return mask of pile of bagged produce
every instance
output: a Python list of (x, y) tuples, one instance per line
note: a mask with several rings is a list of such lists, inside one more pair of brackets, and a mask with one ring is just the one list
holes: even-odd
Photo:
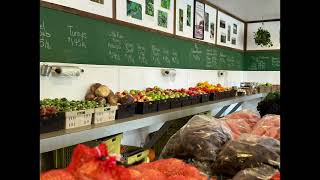
[(126, 168), (123, 166), (117, 164), (118, 157), (108, 155), (106, 144), (102, 144), (93, 148), (80, 144), (74, 150), (70, 165), (65, 169), (58, 169), (45, 172), (40, 175), (40, 180), (154, 180), (155, 178), (158, 180), (206, 180), (209, 178), (203, 175), (194, 167), (180, 160), (172, 158), (168, 159), (155, 161), (151, 163), (142, 164)]
[(210, 176), (219, 175), (235, 180), (259, 179), (258, 180), (280, 179), (280, 116), (269, 114), (262, 117), (257, 113), (249, 110), (243, 110), (231, 114), (219, 119), (213, 117), (202, 115), (197, 115), (191, 118), (188, 123), (173, 135), (169, 140), (161, 153), (160, 158), (177, 158), (194, 165), (202, 172)]

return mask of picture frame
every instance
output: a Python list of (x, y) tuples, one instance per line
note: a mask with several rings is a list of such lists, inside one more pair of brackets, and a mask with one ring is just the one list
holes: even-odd
[(205, 4), (199, 1), (195, 0), (194, 3), (194, 21), (193, 36), (195, 39), (204, 40), (204, 22), (205, 8)]
[(219, 25), (220, 23), (220, 28), (221, 28), (225, 29), (226, 25), (226, 21), (221, 19), (220, 18), (220, 22)]

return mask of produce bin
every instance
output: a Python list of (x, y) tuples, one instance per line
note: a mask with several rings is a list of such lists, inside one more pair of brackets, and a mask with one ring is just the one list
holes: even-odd
[(74, 149), (77, 146), (69, 146), (71, 147), (67, 147), (56, 150), (53, 151), (53, 156), (54, 168), (58, 169), (65, 168), (68, 166), (71, 161), (72, 154)]
[(209, 100), (209, 94), (202, 94), (200, 97), (200, 102), (202, 103), (210, 101)]
[(170, 101), (170, 107), (171, 109), (176, 108), (182, 107), (181, 106), (181, 99), (179, 98), (172, 98)]
[(158, 102), (156, 101), (149, 101), (145, 102), (137, 102), (136, 110), (136, 114), (144, 114), (148, 113), (157, 112), (158, 108)]
[(115, 154), (120, 155), (121, 141), (123, 137), (123, 136), (122, 132), (121, 134), (113, 135), (115, 136), (110, 136), (105, 138), (99, 139), (99, 144), (101, 144), (102, 143), (107, 145), (108, 153), (111, 154)]
[(93, 124), (97, 124), (106, 122), (115, 120), (116, 111), (118, 107), (119, 106), (109, 106), (107, 107), (95, 108), (93, 119)]
[(237, 96), (244, 96), (245, 94), (245, 92), (237, 92)]
[(94, 112), (94, 109), (86, 109), (88, 110), (83, 110), (75, 111), (65, 112), (65, 129), (70, 129), (84, 126), (91, 125), (92, 120)]
[(40, 116), (40, 134), (45, 133), (61, 130), (65, 128), (65, 113), (59, 112), (58, 113), (48, 116)]
[(158, 111), (160, 111), (167, 110), (171, 108), (170, 103), (171, 100), (169, 99), (165, 99), (167, 100), (162, 100), (158, 101)]
[(149, 151), (148, 149), (144, 149), (139, 147), (129, 146), (124, 146), (125, 151), (121, 154), (122, 156), (122, 157), (121, 161), (123, 165), (128, 166), (133, 165), (138, 163), (142, 163), (146, 161), (148, 161), (148, 157)]
[(136, 103), (132, 103), (130, 104), (126, 104), (120, 105), (118, 106), (118, 110), (116, 112), (116, 119), (118, 119), (127, 118), (133, 116), (135, 113)]
[(180, 98), (181, 100), (181, 105), (182, 107), (191, 105), (192, 99), (191, 100), (190, 96), (185, 97)]
[(195, 96), (191, 96), (191, 103), (192, 105), (197, 104), (201, 102), (201, 96), (199, 95)]
[(220, 100), (225, 98), (226, 94), (225, 92), (216, 92), (215, 95), (215, 100)]
[(215, 99), (215, 93), (210, 93), (209, 96), (209, 101), (214, 101)]

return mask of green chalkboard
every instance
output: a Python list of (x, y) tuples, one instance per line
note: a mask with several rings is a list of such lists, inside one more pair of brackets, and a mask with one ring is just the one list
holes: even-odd
[(45, 7), (40, 7), (40, 60), (44, 62), (56, 62), (86, 64), (115, 65), (161, 67), (199, 69), (243, 70), (243, 52), (219, 47), (171, 37), (163, 35), (153, 32), (149, 32), (121, 25), (88, 18)]
[(280, 50), (276, 51), (246, 51), (244, 54), (244, 59), (243, 66), (244, 70), (249, 71), (280, 71)]

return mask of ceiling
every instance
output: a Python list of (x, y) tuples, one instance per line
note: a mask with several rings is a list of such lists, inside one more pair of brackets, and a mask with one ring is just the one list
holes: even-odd
[(251, 21), (262, 20), (262, 17), (264, 20), (271, 19), (280, 19), (280, 0), (207, 0), (207, 1), (220, 8), (232, 14), (245, 21)]

